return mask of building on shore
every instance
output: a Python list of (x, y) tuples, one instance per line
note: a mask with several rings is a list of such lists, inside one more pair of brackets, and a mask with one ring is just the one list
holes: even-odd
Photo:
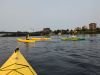
[(42, 35), (49, 35), (51, 33), (51, 29), (49, 28), (43, 28)]
[(95, 23), (90, 23), (89, 25), (89, 29), (92, 30), (96, 30), (96, 28), (97, 24)]

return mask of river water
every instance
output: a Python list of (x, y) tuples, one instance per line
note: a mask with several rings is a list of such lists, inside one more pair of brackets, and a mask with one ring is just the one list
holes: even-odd
[(19, 37), (0, 37), (0, 66), (6, 61), (13, 52), (16, 47), (19, 47), (21, 52), (25, 57), (27, 60), (36, 71), (38, 74), (39, 75), (100, 75), (100, 35), (87, 35), (85, 36), (80, 36), (86, 38), (86, 40), (82, 41), (61, 41), (59, 36), (51, 36), (52, 40), (43, 42), (41, 41), (42, 42), (31, 43), (27, 44), (18, 42), (15, 40)]

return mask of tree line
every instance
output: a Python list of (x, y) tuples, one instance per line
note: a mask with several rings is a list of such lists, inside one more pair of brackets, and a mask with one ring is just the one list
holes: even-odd
[(60, 35), (73, 34), (100, 34), (100, 28), (92, 29), (82, 28), (78, 28), (73, 30), (72, 29), (68, 29), (64, 30), (65, 29), (60, 30), (60, 29), (52, 31), (53, 30), (44, 31), (30, 32), (23, 32), (19, 31), (15, 32), (0, 32), (0, 34), (4, 34), (2, 35), (3, 37), (12, 36), (10, 37), (15, 36), (13, 37), (18, 36), (26, 36), (28, 34), (31, 36), (44, 36), (57, 35), (62, 34)]

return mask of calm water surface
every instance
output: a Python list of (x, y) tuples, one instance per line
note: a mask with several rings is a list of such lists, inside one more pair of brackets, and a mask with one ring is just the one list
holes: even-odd
[(58, 36), (52, 36), (52, 40), (44, 42), (36, 42), (35, 44), (33, 43), (28, 44), (22, 43), (17, 42), (16, 39), (18, 37), (0, 37), (0, 66), (6, 61), (13, 52), (16, 47), (19, 47), (21, 52), (25, 56), (28, 61), (36, 71), (38, 74), (39, 75), (100, 75), (100, 35), (95, 35), (97, 36), (85, 36), (86, 40), (82, 41), (61, 41)]

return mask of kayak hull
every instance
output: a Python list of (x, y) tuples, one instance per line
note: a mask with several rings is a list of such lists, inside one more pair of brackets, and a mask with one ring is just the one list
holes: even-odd
[(61, 40), (66, 41), (75, 41), (86, 40), (83, 38), (61, 38)]
[(17, 41), (27, 43), (35, 42), (35, 40), (31, 39), (30, 40), (22, 39), (18, 38)]
[(52, 39), (50, 38), (32, 38), (32, 40), (39, 41), (44, 41)]

